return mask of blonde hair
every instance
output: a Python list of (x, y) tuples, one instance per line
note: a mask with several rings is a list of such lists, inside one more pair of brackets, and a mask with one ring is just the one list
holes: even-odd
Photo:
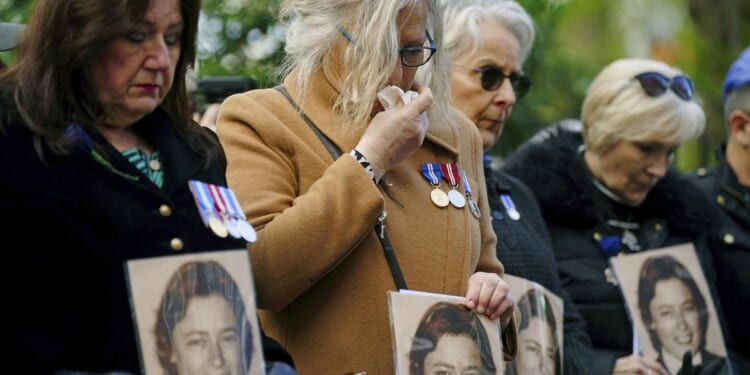
[[(483, 37), (480, 25), (482, 21), (492, 20), (507, 28), (518, 41), (520, 46), (520, 58), (519, 65), (523, 64), (530, 54), (535, 37), (535, 30), (532, 18), (520, 4), (512, 0), (438, 0), (443, 8), (444, 41), (443, 46), (445, 55), (451, 64), (455, 61), (457, 56), (472, 54), (483, 49)], [(424, 84), (432, 85), (435, 80), (432, 71), (432, 64), (428, 63), (425, 67), (418, 72), (417, 76)]]
[(597, 151), (623, 140), (632, 141), (640, 141), (657, 137), (661, 140), (680, 145), (686, 141), (697, 137), (704, 131), (706, 120), (704, 112), (696, 99), (686, 100), (679, 97), (669, 88), (664, 94), (653, 97), (648, 95), (635, 77), (640, 73), (655, 72), (670, 78), (683, 73), (679, 70), (658, 60), (626, 58), (614, 61), (605, 67), (595, 78), (590, 85), (582, 106), (581, 117), (584, 139), (587, 149)]
[[(447, 108), (450, 100), (449, 79), (449, 67), (444, 60), (441, 45), (443, 35), (440, 8), (435, 0), (396, 0), (380, 1), (358, 0), (284, 0), (281, 6), (280, 18), (288, 27), (285, 50), (286, 54), (280, 70), (280, 75), (287, 75), (294, 71), (297, 75), (297, 90), (303, 94), (311, 89), (310, 78), (327, 63), (341, 63), (345, 68), (345, 74), (339, 88), (340, 94), (333, 109), (341, 116), (341, 121), (346, 125), (366, 126), (371, 119), (372, 105), (377, 100), (377, 92), (386, 86), (393, 67), (400, 63), (398, 26), (396, 22), (400, 11), (423, 2), (427, 10), (426, 26), (435, 41), (437, 50), (430, 60), (439, 82), (432, 86), (433, 103), (428, 112), (428, 117), (454, 119)], [(343, 28), (352, 38), (354, 42), (346, 44), (344, 56), (330, 56), (335, 47), (344, 37), (339, 28)], [(336, 57), (341, 61), (330, 61)]]

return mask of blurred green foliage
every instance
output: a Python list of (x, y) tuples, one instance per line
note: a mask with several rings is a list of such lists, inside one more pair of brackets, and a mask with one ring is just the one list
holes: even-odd
[[(750, 23), (742, 20), (750, 20), (750, 0), (518, 0), (529, 12), (537, 24), (537, 39), (531, 55), (524, 68), (534, 83), (531, 93), (518, 103), (500, 141), (491, 152), (502, 158), (537, 131), (561, 118), (578, 117), (581, 103), (588, 84), (603, 66), (620, 57), (651, 57), (660, 59), (680, 68), (693, 78), (708, 119), (708, 129), (700, 139), (683, 146), (678, 152), (676, 164), (683, 171), (713, 162), (713, 150), (724, 138), (724, 124), (721, 106), (721, 87), (727, 67), (750, 42)], [(203, 0), (203, 15), (200, 28), (199, 58), (195, 65), (197, 77), (232, 75), (252, 76), (260, 87), (269, 87), (278, 83), (273, 73), (283, 53), (283, 29), (277, 24), (278, 0)], [(0, 0), (0, 20), (24, 22), (31, 5), (31, 0)], [(12, 61), (13, 53), (3, 52), (0, 57), (4, 61)]]

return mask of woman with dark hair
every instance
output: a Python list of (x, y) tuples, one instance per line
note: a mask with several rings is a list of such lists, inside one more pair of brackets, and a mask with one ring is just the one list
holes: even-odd
[[(188, 181), (199, 181), (204, 186), (226, 186), (224, 153), (214, 133), (191, 121), (184, 79), (186, 71), (194, 60), (200, 0), (37, 0), (26, 27), (15, 63), (0, 74), (0, 210), (7, 219), (0, 232), (6, 254), (4, 266), (19, 271), (13, 276), (3, 272), (3, 283), (14, 286), (7, 296), (18, 304), (3, 312), (4, 321), (13, 322), (0, 337), (5, 372), (30, 374), (71, 373), (141, 372), (127, 288), (124, 263), (132, 259), (228, 249), (244, 248), (247, 242), (209, 231), (204, 223)], [(276, 345), (264, 358), (292, 362), (287, 353)]]
[(241, 292), (232, 277), (223, 266), (214, 261), (184, 263), (173, 275), (166, 286), (157, 315), (157, 322), (154, 330), (159, 361), (168, 375), (210, 374), (219, 371), (228, 375), (247, 374), (250, 368), (253, 349), (252, 328), (248, 320)]
[(519, 352), (515, 360), (507, 363), (507, 375), (552, 375), (560, 373), (560, 356), (557, 339), (557, 323), (551, 303), (543, 291), (535, 289), (528, 289), (519, 299), (517, 303), (521, 317), (519, 329)]
[(430, 307), (424, 314), (417, 328), (409, 355), (410, 375), (423, 375), (445, 373), (486, 375), (498, 373), (492, 355), (493, 351), (486, 331), (480, 319), (475, 312), (467, 309), (459, 304), (444, 302), (438, 302)]
[[(644, 325), (648, 331), (654, 348), (659, 354), (657, 359), (673, 374), (679, 374), (685, 354), (689, 352), (692, 358), (693, 374), (728, 374), (726, 359), (707, 351), (705, 347), (709, 316), (706, 302), (694, 279), (686, 268), (670, 255), (647, 258), (641, 267), (638, 286), (638, 302), (640, 314)], [(700, 370), (695, 368), (700, 365)]]

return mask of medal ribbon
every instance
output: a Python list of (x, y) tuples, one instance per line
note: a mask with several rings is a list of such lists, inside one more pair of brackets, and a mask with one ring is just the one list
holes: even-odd
[(452, 189), (456, 189), (458, 184), (459, 176), (459, 169), (457, 163), (453, 162), (454, 163), (448, 163), (440, 164), (440, 168), (442, 172), (443, 177), (449, 184)]
[(512, 200), (508, 194), (501, 194), (500, 197), (504, 206), (507, 212), (517, 211), (516, 210), (515, 206)]
[(212, 184), (208, 184), (209, 190), (213, 199), (215, 203), (215, 206), (220, 214), (219, 217), (222, 221), (226, 221), (229, 217), (229, 213), (225, 202), (222, 196), (219, 191), (218, 186)]
[(471, 197), (471, 192), (470, 185), (468, 182), (468, 180), (464, 171), (462, 170), (460, 173), (463, 184), (465, 194), (467, 197)]
[(440, 181), (442, 177), (441, 170), (439, 163), (423, 163), (421, 166), (423, 176), (435, 187), (439, 186)]
[(238, 201), (233, 191), (226, 187), (218, 186), (219, 189), (225, 201), (228, 202), (231, 218), (236, 221), (240, 235), (248, 242), (255, 242), (257, 238), (257, 234), (251, 224), (246, 221), (246, 217), (241, 209)]
[(244, 214), (240, 208), (237, 199), (232, 190), (228, 189), (227, 187), (219, 186), (220, 193), (225, 202), (227, 202), (230, 214), (231, 217), (239, 219), (245, 220)]
[(197, 180), (190, 180), (189, 183), (190, 190), (191, 190), (195, 199), (196, 205), (198, 206), (200, 215), (203, 222), (206, 227), (208, 227), (208, 223), (211, 213), (213, 205), (211, 199), (208, 195), (205, 190), (205, 183)]

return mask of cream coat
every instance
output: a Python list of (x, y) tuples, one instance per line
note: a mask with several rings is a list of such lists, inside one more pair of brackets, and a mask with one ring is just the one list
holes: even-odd
[[(494, 272), (502, 276), (504, 268), (495, 255), (496, 238), (491, 226), (482, 167), (482, 145), (476, 128), (462, 116), (458, 127), (432, 117), (423, 147), (401, 165), (389, 171), (383, 178), (390, 186), (385, 194), (373, 183), (359, 164), (347, 154), (358, 143), (363, 131), (339, 127), (331, 109), (338, 91), (320, 71), (313, 79), (314, 94), (301, 100), (296, 92), (293, 76), (285, 80), (285, 88), (311, 119), (344, 153), (337, 161), (333, 160), (320, 141), (282, 95), (273, 89), (254, 90), (228, 98), (221, 107), (217, 131), (228, 157), (227, 183), (236, 193), (246, 215), (258, 231), (258, 240), (250, 248), (262, 323), (269, 336), (276, 338), (290, 351), (301, 375), (342, 374), (366, 371), (368, 375), (394, 374), (394, 362), (387, 304), (387, 291), (396, 289), (383, 250), (373, 230), (381, 211), (387, 211), (386, 228), (410, 289), (458, 295), (465, 295), (468, 276), (477, 271)], [(483, 213), (478, 221), (467, 208), (437, 208), (429, 199), (432, 186), (421, 176), (420, 165), (426, 162), (454, 162), (466, 171), (473, 195)], [(515, 329), (504, 334), (505, 353), (515, 353)], [(442, 181), (441, 188), (447, 192), (447, 184)]]

